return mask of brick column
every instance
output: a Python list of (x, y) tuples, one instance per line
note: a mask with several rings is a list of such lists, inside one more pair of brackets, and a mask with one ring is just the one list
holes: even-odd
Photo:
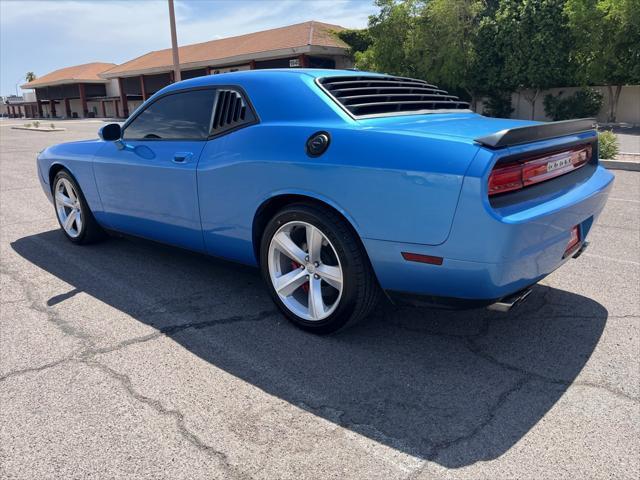
[(123, 117), (126, 117), (125, 118), (129, 116), (127, 97), (125, 92), (123, 78), (119, 76), (118, 81), (119, 88), (120, 94), (120, 101), (122, 105), (122, 109)]
[(118, 100), (114, 100), (114, 107), (116, 119), (118, 117), (120, 117), (119, 110), (119, 102)]
[(256, 62), (255, 60), (251, 60), (249, 66), (251, 70), (257, 69), (256, 68)]
[(102, 115), (104, 119), (105, 118), (107, 117), (106, 113), (106, 109), (105, 102), (103, 99), (101, 102)]
[(88, 118), (88, 109), (85, 90), (85, 85), (81, 83), (82, 84), (78, 84), (81, 103), (82, 113), (84, 118)]
[(144, 80), (144, 75), (140, 75), (140, 81), (141, 93), (143, 101), (146, 101), (148, 97), (147, 95), (146, 88)]
[(37, 101), (38, 117), (41, 118), (43, 117), (43, 111), (42, 102), (39, 98)]
[(70, 102), (69, 98), (65, 98), (65, 113), (67, 118), (71, 118), (72, 116), (71, 108), (70, 106)]
[(50, 100), (50, 114), (51, 118), (55, 118), (56, 116), (55, 100)]
[(302, 54), (298, 56), (299, 64), (300, 64), (300, 68), (307, 68), (309, 65), (308, 57), (304, 54)]

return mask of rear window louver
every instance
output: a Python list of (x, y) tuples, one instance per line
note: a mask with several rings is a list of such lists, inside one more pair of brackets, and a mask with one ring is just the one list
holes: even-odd
[(441, 110), (460, 110), (469, 108), (469, 104), (439, 88), (422, 80), (389, 76), (337, 76), (321, 78), (318, 81), (335, 101), (354, 116), (359, 117), (398, 115), (404, 113), (410, 113), (431, 112)]
[(234, 90), (219, 89), (217, 95), (216, 104), (212, 121), (211, 131), (215, 134), (225, 131), (254, 120), (253, 114), (240, 93)]

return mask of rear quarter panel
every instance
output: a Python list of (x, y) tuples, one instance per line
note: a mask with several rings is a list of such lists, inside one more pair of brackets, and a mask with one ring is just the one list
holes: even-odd
[[(465, 172), (478, 149), (476, 146), (449, 138), (363, 128), (338, 121), (314, 124), (266, 123), (252, 126), (208, 142), (202, 154), (198, 169), (198, 186), (203, 230), (209, 253), (255, 264), (252, 242), (252, 227), (254, 216), (260, 205), (272, 197), (283, 194), (301, 194), (318, 199), (341, 211), (362, 238), (436, 245), (447, 240)], [(317, 159), (306, 155), (305, 143), (309, 136), (320, 130), (330, 132), (331, 143), (327, 151)]]

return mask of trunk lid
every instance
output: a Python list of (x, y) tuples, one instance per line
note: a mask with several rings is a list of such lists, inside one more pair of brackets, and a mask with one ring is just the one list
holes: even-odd
[(486, 117), (475, 113), (467, 112), (454, 113), (408, 115), (363, 119), (357, 121), (365, 128), (399, 131), (435, 136), (454, 137), (473, 144), (476, 138), (487, 136), (502, 130), (540, 124), (540, 122)]

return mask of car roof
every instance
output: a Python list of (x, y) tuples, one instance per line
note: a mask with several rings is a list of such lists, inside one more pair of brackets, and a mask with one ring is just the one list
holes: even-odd
[(241, 85), (243, 81), (249, 80), (254, 81), (262, 79), (267, 80), (273, 80), (279, 77), (304, 76), (315, 78), (335, 76), (356, 76), (360, 75), (375, 76), (385, 76), (385, 74), (351, 70), (322, 69), (306, 68), (283, 68), (279, 69), (270, 69), (248, 70), (210, 75), (202, 76), (172, 84), (162, 89), (162, 93), (186, 88), (201, 87), (212, 85), (225, 85), (237, 83)]

